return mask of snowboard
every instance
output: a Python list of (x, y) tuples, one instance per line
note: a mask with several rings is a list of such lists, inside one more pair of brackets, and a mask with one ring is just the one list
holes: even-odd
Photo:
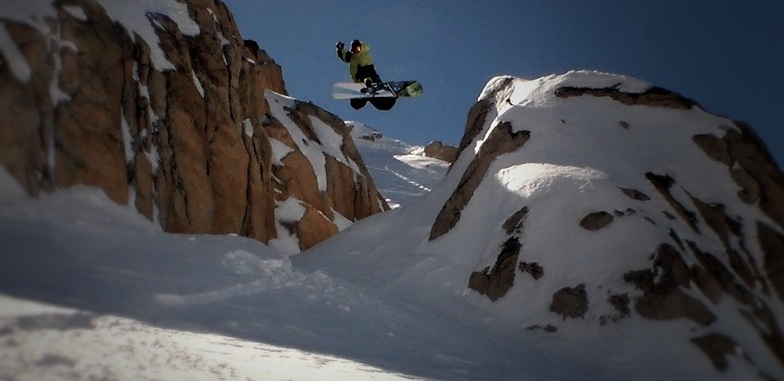
[(393, 81), (376, 83), (369, 87), (361, 83), (345, 82), (337, 83), (333, 86), (332, 97), (335, 99), (350, 99), (373, 98), (388, 98), (411, 97), (416, 97), (421, 95), (423, 91), (422, 85), (417, 81), (410, 80), (408, 81)]

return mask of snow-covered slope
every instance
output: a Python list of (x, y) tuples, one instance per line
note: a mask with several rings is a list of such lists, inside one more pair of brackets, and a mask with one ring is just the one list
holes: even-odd
[(424, 148), (420, 146), (413, 146), (392, 138), (386, 137), (382, 133), (359, 122), (349, 121), (347, 125), (351, 130), (351, 134), (381, 194), (385, 197), (391, 208), (395, 208), (411, 204), (423, 195), (429, 193), (442, 179), (448, 168), (448, 163), (441, 160), (430, 158), (423, 155)]
[[(0, 240), (2, 244), (0, 274), (0, 380), (181, 380), (249, 379), (282, 380), (409, 379), (398, 372), (439, 375), (440, 358), (418, 359), (439, 344), (439, 327), (434, 323), (422, 324), (418, 316), (356, 287), (318, 272), (309, 274), (292, 268), (287, 256), (253, 240), (236, 236), (180, 235), (166, 233), (131, 208), (116, 205), (97, 189), (79, 187), (42, 196), (40, 200), (29, 200), (5, 171), (0, 169)], [(417, 349), (412, 338), (425, 346)], [(450, 356), (449, 350), (436, 352)]]
[(101, 315), (11, 298), (0, 294), (0, 325), (6, 338), (5, 345), (0, 345), (0, 377), (4, 380), (89, 380), (100, 379), (123, 380), (205, 380), (228, 379), (285, 380), (325, 380), (329, 379), (386, 380), (412, 379), (376, 367), (337, 357), (222, 335), (156, 327), (139, 321), (110, 315)]
[[(77, 380), (108, 378), (119, 380), (157, 380), (166, 379), (365, 380), (416, 379), (423, 376), (441, 379), (469, 379), (461, 375), (477, 365), (466, 365), (475, 342), (485, 339), (456, 323), (422, 318), (427, 312), (415, 310), (355, 285), (319, 273), (309, 273), (292, 268), (288, 256), (256, 241), (236, 236), (180, 235), (166, 233), (131, 208), (116, 205), (99, 190), (80, 186), (32, 200), (0, 167), (0, 262), (0, 379)], [(422, 149), (386, 138), (359, 123), (352, 123), (355, 135), (374, 134), (378, 139), (373, 142), (357, 138), (362, 153), (371, 159), (379, 175), (395, 173), (383, 182), (392, 186), (390, 199), (400, 206), (440, 180), (447, 164), (411, 153)], [(464, 332), (460, 339), (442, 339), (454, 332)]]

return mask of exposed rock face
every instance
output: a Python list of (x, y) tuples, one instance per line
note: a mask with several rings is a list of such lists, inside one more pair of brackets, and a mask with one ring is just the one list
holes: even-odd
[[(486, 260), (466, 275), (469, 287), (499, 304), (518, 304), (549, 310), (555, 319), (523, 322), (532, 329), (551, 327), (547, 332), (561, 332), (557, 327), (579, 317), (607, 327), (623, 319), (641, 319), (655, 325), (659, 321), (680, 322), (696, 333), (683, 339), (704, 353), (719, 372), (740, 361), (766, 375), (760, 352), (784, 365), (784, 296), (784, 177), (763, 144), (748, 126), (703, 112), (697, 103), (667, 90), (627, 81), (624, 77), (590, 78), (613, 85), (579, 84), (583, 72), (570, 75), (540, 79), (536, 83), (507, 77), (493, 79), (469, 113), (459, 159), (449, 170), (459, 181), (432, 224), (429, 240), (450, 240), (450, 233), (464, 223), (482, 232), (478, 235), (499, 237), (500, 252), (492, 262), (488, 254), (477, 254)], [(521, 215), (492, 220), (466, 220), (466, 210), (491, 204), (512, 205), (526, 203)], [(688, 162), (667, 161), (662, 155), (648, 155), (651, 137), (663, 134), (680, 140), (664, 143), (664, 152)], [(570, 101), (579, 106), (588, 122), (563, 117), (557, 106), (569, 111)], [(599, 133), (613, 134), (611, 152), (595, 146)], [(545, 293), (552, 298), (538, 307), (531, 306), (533, 299)], [(727, 322), (744, 322), (745, 327), (730, 330)], [(752, 338), (738, 333), (741, 329), (758, 334)], [(492, 200), (475, 198), (475, 194), (494, 195)], [(592, 113), (588, 105), (601, 105), (602, 110)], [(555, 155), (562, 144), (569, 154)], [(490, 189), (504, 189), (500, 197)], [(525, 282), (514, 281), (525, 273)], [(732, 303), (732, 310), (719, 306)]]
[[(390, 208), (379, 194), (343, 120), (313, 104), (298, 101), (269, 92), (266, 99), (271, 103), (272, 114), (264, 126), (266, 131), (276, 148), (273, 159), (272, 174), (275, 179), (275, 200), (278, 205), (293, 201), (303, 204), (305, 211), (301, 216), (282, 216), (278, 219), (295, 228), (287, 233), (298, 232), (299, 242), (298, 248), (303, 251), (339, 232), (338, 220), (355, 221)], [(322, 141), (334, 143), (339, 141), (339, 147), (324, 147)]]
[(575, 287), (565, 287), (557, 291), (552, 298), (552, 302), (549, 307), (550, 311), (561, 315), (564, 319), (569, 318), (574, 318), (583, 317), (587, 310), (588, 298), (584, 285), (580, 284)]
[[(22, 59), (0, 65), (0, 162), (30, 195), (83, 183), (103, 189), (112, 200), (122, 204), (132, 202), (146, 217), (159, 221), (166, 231), (184, 233), (235, 233), (268, 242), (279, 235), (276, 220), (276, 189), (296, 184), (311, 212), (304, 215), (298, 230), (302, 239), (300, 247), (308, 247), (338, 231), (336, 225), (316, 228), (321, 218), (331, 219), (333, 209), (350, 221), (378, 212), (383, 206), (368, 175), (355, 190), (332, 187), (328, 194), (317, 197), (303, 195), (319, 193), (306, 174), (292, 172), (284, 179), (274, 177), (269, 127), (261, 125), (272, 118), (264, 90), (286, 95), (281, 69), (254, 41), (242, 41), (236, 25), (226, 6), (217, 0), (195, 0), (183, 5), (193, 25), (180, 25), (165, 14), (146, 13), (158, 41), (149, 41), (116, 20), (95, 0), (76, 0), (53, 5), (56, 16), (47, 18), (48, 34), (21, 21), (3, 20), (3, 25), (21, 53)], [(354, 170), (326, 159), (329, 182), (340, 185), (365, 168), (358, 158)], [(327, 119), (327, 124), (336, 125), (335, 117), (312, 105), (301, 114)], [(346, 140), (338, 150), (359, 157)], [(29, 78), (13, 70), (19, 67), (29, 67)], [(298, 120), (302, 129), (307, 129), (308, 118)]]
[(544, 270), (537, 262), (528, 263), (520, 261), (519, 266), (520, 270), (531, 275), (535, 280), (537, 280), (544, 276)]
[(613, 219), (613, 215), (603, 211), (588, 214), (580, 221), (580, 225), (587, 230), (598, 230), (606, 226), (611, 223)]
[(637, 299), (635, 306), (636, 311), (643, 317), (656, 320), (668, 320), (682, 317), (690, 319), (701, 325), (708, 325), (717, 319), (701, 301), (687, 295), (683, 290), (690, 288), (691, 281), (689, 268), (681, 257), (679, 252), (670, 245), (663, 244), (659, 249), (654, 260), (654, 270), (632, 271), (624, 275), (624, 280), (633, 284), (644, 292), (643, 296)]
[(469, 279), (468, 286), (473, 289), (494, 301), (505, 295), (508, 290), (513, 286), (515, 274), (515, 269), (521, 245), (517, 238), (510, 238), (504, 244), (492, 269), (488, 267), (481, 271), (472, 273)]
[(430, 240), (434, 240), (447, 232), (459, 222), (461, 211), (470, 200), (474, 192), (481, 182), (490, 166), (495, 158), (505, 153), (512, 152), (523, 146), (530, 136), (529, 131), (512, 131), (511, 124), (501, 122), (487, 139), (488, 143), (482, 146), (482, 148), (469, 165), (460, 182), (450, 198), (445, 204), (435, 221), (430, 233)]
[(632, 189), (621, 187), (618, 188), (627, 196), (632, 199), (640, 201), (646, 201), (650, 200), (650, 197), (643, 193), (639, 191)]
[[(738, 356), (738, 346), (732, 339), (724, 335), (712, 333), (704, 336), (693, 338), (691, 341), (707, 354), (714, 366), (722, 371), (727, 369), (729, 364), (727, 360), (727, 356)], [(742, 355), (746, 361), (751, 360), (746, 356)]]
[[(640, 93), (626, 92), (618, 89), (619, 83), (612, 86), (600, 88), (565, 86), (557, 89), (554, 94), (558, 97), (566, 98), (587, 95), (598, 97), (609, 97), (618, 102), (628, 105), (641, 105), (670, 108), (683, 109), (689, 109), (694, 106), (697, 106), (697, 103), (678, 94), (659, 87), (652, 87)], [(623, 127), (629, 129), (629, 123), (622, 121), (618, 123)]]
[(424, 152), (425, 156), (438, 159), (449, 163), (453, 163), (457, 157), (457, 148), (452, 146), (446, 145), (439, 141), (433, 141), (426, 146), (425, 147)]
[[(458, 147), (458, 155), (466, 149), (477, 137), (483, 130), (484, 123), (486, 123), (489, 113), (495, 109), (496, 104), (491, 97), (484, 97), (475, 103), (468, 112), (466, 124), (463, 136)], [(514, 77), (506, 77), (501, 80), (503, 82), (498, 85), (498, 93), (495, 97), (498, 101), (508, 96), (507, 92), (513, 88)]]

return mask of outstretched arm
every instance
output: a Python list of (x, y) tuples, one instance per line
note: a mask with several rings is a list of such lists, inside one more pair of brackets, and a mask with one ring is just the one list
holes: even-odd
[(349, 51), (344, 51), (344, 44), (341, 42), (336, 43), (337, 55), (344, 63), (349, 63), (351, 60), (352, 53)]

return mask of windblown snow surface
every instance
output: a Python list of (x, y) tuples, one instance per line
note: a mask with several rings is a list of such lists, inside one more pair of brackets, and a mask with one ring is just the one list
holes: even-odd
[[(290, 380), (375, 380), (441, 378), (452, 356), (461, 357), (451, 346), (448, 332), (467, 331), (457, 324), (429, 318), (403, 303), (386, 301), (384, 296), (318, 272), (305, 272), (292, 267), (289, 257), (256, 241), (236, 236), (183, 235), (169, 234), (128, 207), (115, 205), (100, 190), (79, 186), (34, 199), (28, 198), (5, 170), (0, 167), (0, 234), (2, 266), (0, 272), (0, 380), (77, 380), (100, 379), (137, 380), (213, 380), (217, 379)], [(360, 123), (349, 122), (358, 145), (391, 205), (401, 207), (429, 191), (445, 175), (447, 163), (421, 156), (422, 149), (383, 136)], [(428, 354), (433, 345), (446, 347)], [(398, 370), (397, 363), (409, 365)]]

